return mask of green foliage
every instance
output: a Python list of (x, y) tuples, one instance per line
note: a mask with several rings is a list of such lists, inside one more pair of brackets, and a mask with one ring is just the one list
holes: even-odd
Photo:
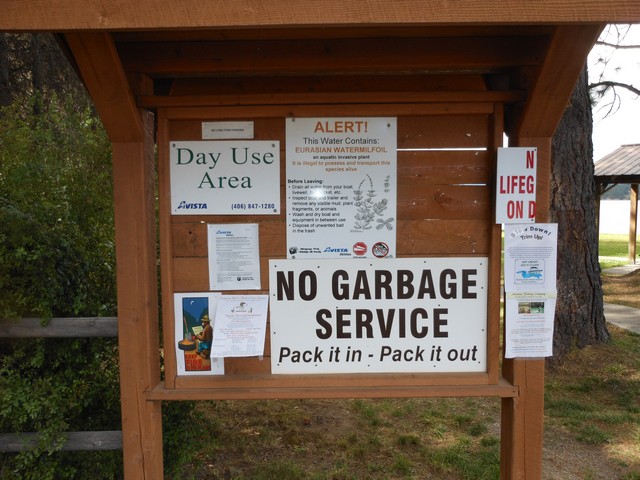
[[(99, 123), (89, 111), (78, 111), (71, 102), (35, 98), (0, 110), (0, 295), (0, 318), (114, 315), (116, 310), (111, 167), (109, 142)], [(65, 431), (117, 430), (120, 426), (117, 343), (114, 339), (25, 339), (1, 341), (0, 349), (0, 432), (41, 432), (42, 440), (33, 451), (0, 456), (0, 478), (48, 479), (117, 478), (121, 476), (121, 452), (60, 452)]]
[(167, 478), (183, 479), (185, 474), (182, 465), (194, 456), (194, 449), (201, 450), (206, 443), (212, 444), (211, 440), (207, 438), (207, 431), (198, 427), (199, 422), (195, 415), (195, 401), (185, 401), (175, 402), (167, 402), (162, 404), (164, 469)]
[(115, 307), (112, 189), (109, 142), (98, 121), (88, 112), (76, 112), (71, 104), (64, 104), (54, 100), (46, 103), (36, 99), (47, 112), (42, 115), (28, 115), (19, 103), (3, 109), (0, 114), (0, 206), (0, 292), (0, 317), (102, 315), (113, 314)]

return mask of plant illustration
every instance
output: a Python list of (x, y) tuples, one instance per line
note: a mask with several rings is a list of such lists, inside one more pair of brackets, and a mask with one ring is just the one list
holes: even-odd
[[(374, 221), (378, 221), (377, 229), (387, 228), (387, 230), (393, 230), (394, 217), (384, 219), (384, 214), (388, 207), (388, 198), (383, 198), (378, 201), (375, 198), (377, 194), (370, 176), (367, 173), (365, 178), (361, 181), (357, 189), (354, 190), (354, 204), (357, 210), (354, 227), (356, 231), (362, 231), (371, 229)], [(385, 192), (389, 192), (389, 176), (385, 180)], [(368, 181), (369, 187), (368, 191), (363, 190), (363, 185)]]

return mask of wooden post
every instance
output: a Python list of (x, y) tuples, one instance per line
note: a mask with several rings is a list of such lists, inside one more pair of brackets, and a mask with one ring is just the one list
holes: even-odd
[(161, 403), (148, 401), (144, 393), (160, 382), (157, 277), (156, 226), (155, 218), (155, 183), (152, 130), (153, 124), (151, 114), (142, 113), (145, 129), (144, 141), (140, 142), (113, 143), (113, 164), (115, 211), (118, 307), (119, 348), (124, 472), (126, 480), (163, 478)]
[(629, 237), (628, 258), (630, 263), (635, 264), (636, 262), (636, 249), (637, 227), (637, 216), (638, 194), (638, 184), (632, 184), (630, 191), (630, 212), (629, 233)]
[[(542, 478), (542, 466), (544, 415), (544, 385), (545, 363), (544, 359), (503, 359), (503, 377), (519, 389), (519, 395), (514, 398), (503, 398), (502, 403), (501, 444), (501, 480), (514, 480), (518, 479), (535, 480)], [(518, 146), (537, 147), (538, 153), (536, 222), (549, 222), (549, 191), (551, 171), (551, 138), (519, 138)]]

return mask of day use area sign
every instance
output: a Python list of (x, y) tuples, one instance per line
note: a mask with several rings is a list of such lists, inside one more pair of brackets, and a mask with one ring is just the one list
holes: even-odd
[(271, 364), (273, 374), (436, 372), (486, 372), (488, 258), (478, 257), (458, 258), (410, 258), (347, 262), (338, 260), (270, 260)]

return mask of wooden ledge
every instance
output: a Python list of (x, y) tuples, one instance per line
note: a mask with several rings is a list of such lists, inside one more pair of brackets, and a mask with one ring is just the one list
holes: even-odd
[(163, 381), (152, 389), (145, 392), (146, 399), (150, 401), (201, 400), (242, 400), (265, 399), (328, 399), (351, 398), (425, 398), (468, 397), (489, 397), (514, 398), (519, 396), (519, 389), (502, 378), (494, 385), (465, 385), (455, 386), (447, 385), (392, 387), (344, 387), (328, 388), (288, 387), (278, 388), (274, 387), (254, 388), (204, 388), (170, 389), (166, 388)]

